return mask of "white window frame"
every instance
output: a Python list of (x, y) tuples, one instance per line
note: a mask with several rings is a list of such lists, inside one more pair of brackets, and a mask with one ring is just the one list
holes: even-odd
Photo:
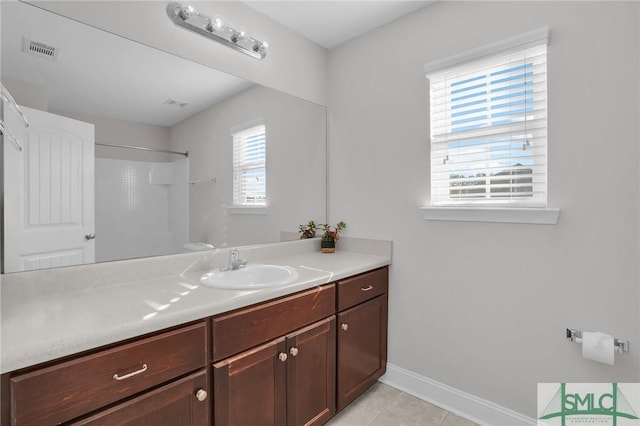
[[(233, 168), (233, 182), (232, 187), (233, 206), (230, 210), (232, 214), (266, 214), (267, 202), (267, 188), (266, 184), (267, 168), (267, 157), (266, 153), (267, 145), (266, 126), (263, 120), (257, 120), (231, 129), (233, 157), (232, 170)], [(248, 200), (248, 195), (246, 191), (246, 183), (244, 180), (244, 175), (247, 171), (264, 169), (262, 182), (264, 198), (262, 200), (254, 201)], [(246, 146), (248, 139), (259, 134), (263, 134), (264, 148), (263, 155), (258, 157), (259, 162), (255, 162), (256, 158), (248, 159), (246, 155)]]
[[(488, 186), (485, 192), (489, 196), (464, 199), (460, 196), (448, 197), (450, 190), (445, 194), (441, 190), (439, 199), (435, 196), (434, 185), (446, 183), (448, 178), (436, 183), (434, 170), (442, 161), (442, 150), (434, 154), (435, 149), (449, 146), (447, 142), (441, 142), (447, 140), (451, 127), (447, 123), (447, 130), (441, 132), (433, 131), (440, 139), (431, 135), (432, 168), (431, 174), (432, 198), (427, 206), (421, 207), (426, 220), (450, 220), (550, 224), (557, 223), (560, 210), (547, 208), (546, 184), (547, 180), (546, 157), (546, 140), (542, 149), (543, 157), (536, 170), (541, 170), (544, 174), (541, 180), (542, 184), (538, 183), (535, 189), (543, 191), (541, 196), (517, 197), (519, 196), (491, 197)], [(428, 78), (432, 77), (435, 83), (436, 78), (442, 78), (443, 72), (448, 70), (473, 69), (476, 63), (548, 44), (548, 28), (545, 27), (486, 46), (426, 64), (425, 69)], [(440, 112), (432, 108), (432, 119)], [(546, 116), (545, 114), (544, 133), (546, 139)], [(441, 161), (436, 164), (432, 161)]]

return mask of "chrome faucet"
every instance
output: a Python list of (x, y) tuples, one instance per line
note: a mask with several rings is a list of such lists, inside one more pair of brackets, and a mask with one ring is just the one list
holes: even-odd
[(229, 261), (227, 265), (221, 268), (221, 271), (237, 270), (247, 265), (247, 260), (239, 257), (239, 249), (232, 249), (229, 253)]

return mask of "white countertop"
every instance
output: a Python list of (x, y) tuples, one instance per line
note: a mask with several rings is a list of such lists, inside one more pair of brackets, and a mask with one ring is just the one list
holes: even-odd
[[(291, 242), (277, 245), (297, 244), (300, 253), (282, 253), (269, 247), (268, 251), (262, 245), (243, 250), (252, 254), (249, 258), (250, 263), (265, 263), (290, 266), (298, 269), (299, 277), (294, 283), (281, 287), (247, 291), (215, 289), (201, 285), (200, 276), (207, 270), (202, 267), (186, 268), (183, 272), (167, 276), (121, 282), (117, 284), (69, 288), (61, 277), (61, 292), (50, 287), (44, 292), (3, 290), (1, 300), (1, 347), (0, 372), (5, 373), (51, 360), (192, 321), (296, 292), (390, 264), (390, 253), (368, 254), (340, 250), (331, 255), (305, 249), (310, 243)], [(216, 253), (216, 261), (212, 262), (210, 253), (205, 253), (211, 266), (227, 255), (227, 250)], [(12, 276), (10, 285), (15, 286), (18, 279)], [(75, 274), (82, 276), (80, 268)], [(118, 261), (110, 265), (117, 267)]]

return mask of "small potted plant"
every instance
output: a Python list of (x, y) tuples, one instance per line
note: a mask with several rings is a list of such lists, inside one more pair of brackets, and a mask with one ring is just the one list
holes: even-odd
[(310, 220), (307, 224), (301, 225), (299, 225), (300, 240), (301, 239), (305, 239), (314, 238), (316, 237), (316, 231), (318, 227), (313, 220)]
[(346, 228), (347, 224), (340, 220), (332, 230), (331, 226), (328, 224), (321, 224), (323, 231), (321, 238), (321, 253), (335, 253), (335, 243), (339, 240), (341, 232)]

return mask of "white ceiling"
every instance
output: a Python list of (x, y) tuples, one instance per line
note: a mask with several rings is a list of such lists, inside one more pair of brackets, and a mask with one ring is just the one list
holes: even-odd
[(247, 5), (320, 45), (330, 49), (360, 35), (386, 24), (429, 4), (435, 0), (377, 0), (373, 1), (361, 0), (342, 1), (332, 0), (315, 0), (279, 1), (260, 0), (256, 1), (244, 1)]

